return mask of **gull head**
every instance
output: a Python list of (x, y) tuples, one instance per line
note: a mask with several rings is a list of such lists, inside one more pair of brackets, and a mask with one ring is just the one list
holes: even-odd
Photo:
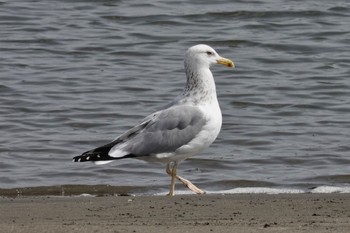
[(216, 64), (220, 64), (224, 65), (228, 67), (235, 67), (234, 63), (231, 60), (221, 57), (214, 49), (207, 45), (201, 44), (190, 47), (186, 52), (185, 55), (185, 67), (198, 67), (209, 68), (211, 65)]

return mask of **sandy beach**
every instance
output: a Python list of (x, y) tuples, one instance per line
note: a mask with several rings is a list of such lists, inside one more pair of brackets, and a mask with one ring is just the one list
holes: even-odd
[(95, 197), (64, 197), (46, 196), (11, 198), (0, 198), (0, 226), (1, 232), (133, 232), (160, 232), (255, 232), (339, 232), (349, 232), (350, 226), (350, 194), (281, 194), (277, 195), (259, 194), (240, 194), (238, 195), (179, 195), (174, 197), (158, 196), (117, 196)]

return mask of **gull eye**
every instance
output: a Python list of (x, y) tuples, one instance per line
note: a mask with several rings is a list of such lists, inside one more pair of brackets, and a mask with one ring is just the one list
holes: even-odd
[(214, 54), (210, 51), (205, 52), (208, 53), (206, 54), (210, 56)]

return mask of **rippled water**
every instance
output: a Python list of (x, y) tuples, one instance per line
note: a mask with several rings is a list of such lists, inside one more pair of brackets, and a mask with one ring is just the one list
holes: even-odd
[(273, 187), (313, 187), (323, 185), (350, 185), (350, 171), (350, 3), (346, 0), (276, 1), (216, 1), (212, 3), (201, 1), (40, 1), (0, 1), (0, 157), (0, 188), (70, 184), (109, 184), (168, 188), (169, 180), (163, 166), (132, 160), (123, 160), (100, 167), (89, 163), (71, 163), (72, 157), (107, 142), (132, 126), (148, 114), (172, 100), (182, 90), (185, 80), (183, 72), (183, 54), (188, 47), (200, 43), (210, 44), (223, 56), (234, 60), (238, 68), (234, 70), (219, 66), (212, 68), (216, 80), (218, 96), (223, 113), (223, 128), (216, 142), (202, 154), (181, 164), (179, 173), (205, 189), (215, 190), (254, 186)]

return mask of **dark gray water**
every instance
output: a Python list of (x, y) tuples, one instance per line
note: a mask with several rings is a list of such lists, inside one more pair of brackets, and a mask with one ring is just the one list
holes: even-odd
[(89, 163), (71, 163), (72, 157), (109, 141), (135, 124), (145, 116), (175, 98), (184, 87), (183, 54), (188, 47), (200, 43), (210, 44), (223, 56), (234, 60), (237, 66), (234, 70), (218, 66), (212, 68), (216, 80), (218, 96), (223, 114), (223, 126), (217, 141), (202, 154), (181, 164), (179, 173), (205, 189), (218, 190), (252, 186), (306, 188), (328, 185), (333, 186), (350, 186), (350, 1), (344, 0), (276, 1), (233, 1), (225, 0), (208, 3), (204, 1), (38, 1), (0, 1), (0, 183), (1, 188), (71, 184), (108, 184), (168, 188), (169, 180), (163, 166), (132, 160), (125, 160), (98, 167)]

